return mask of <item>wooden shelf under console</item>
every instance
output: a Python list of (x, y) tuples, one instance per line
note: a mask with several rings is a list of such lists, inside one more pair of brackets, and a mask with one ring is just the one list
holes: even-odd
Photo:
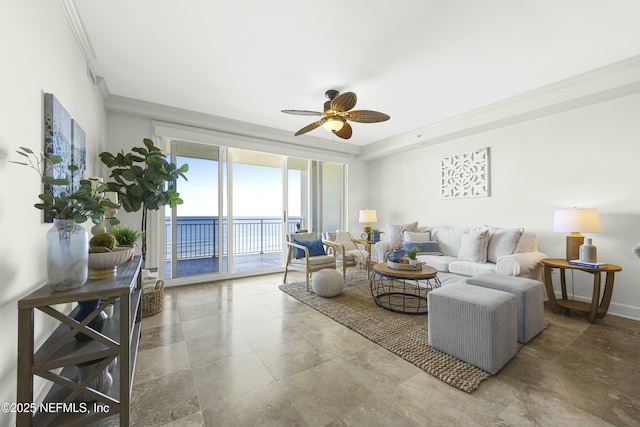
[[(85, 425), (92, 421), (118, 414), (121, 426), (129, 426), (129, 409), (140, 331), (141, 312), (140, 301), (142, 291), (140, 273), (141, 259), (138, 255), (133, 260), (118, 267), (118, 275), (111, 278), (90, 280), (81, 288), (65, 291), (56, 291), (44, 286), (18, 301), (18, 369), (17, 404), (24, 410), (17, 413), (17, 427), (28, 426)], [(93, 363), (91, 376), (95, 377), (116, 359), (115, 366), (110, 372), (113, 378), (113, 386), (104, 394), (90, 387), (91, 379), (86, 386), (76, 382), (77, 373), (73, 365)], [(34, 314), (36, 308), (61, 323), (38, 349), (34, 349)], [(79, 323), (74, 318), (77, 308), (68, 314), (57, 311), (56, 305), (96, 299), (101, 299), (100, 307)], [(34, 405), (33, 386), (35, 375), (52, 382), (52, 386), (42, 404)], [(103, 329), (99, 332), (89, 327), (88, 323), (98, 315), (109, 303), (114, 305), (113, 316), (107, 320)], [(77, 341), (75, 335), (81, 332), (93, 339), (86, 341)]]

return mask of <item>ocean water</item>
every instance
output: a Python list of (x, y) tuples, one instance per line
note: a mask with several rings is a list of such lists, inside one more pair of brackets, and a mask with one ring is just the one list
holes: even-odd
[[(227, 254), (229, 249), (229, 236), (228, 217), (220, 218), (216, 216), (182, 216), (177, 218), (176, 241), (177, 259), (218, 256)], [(233, 219), (232, 240), (233, 254), (257, 253), (278, 251), (282, 251), (282, 231), (283, 223), (282, 218), (274, 217), (241, 217)], [(171, 258), (171, 218), (165, 218), (166, 248), (166, 260)], [(297, 224), (301, 222), (301, 217), (289, 217), (289, 232), (294, 232)], [(219, 236), (221, 219), (223, 223), (223, 230), (222, 253), (220, 247)]]

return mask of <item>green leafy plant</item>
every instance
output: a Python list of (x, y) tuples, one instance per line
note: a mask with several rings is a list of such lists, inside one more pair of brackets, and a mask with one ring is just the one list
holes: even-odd
[[(78, 223), (84, 223), (89, 217), (96, 223), (100, 223), (108, 208), (116, 208), (120, 206), (102, 195), (107, 188), (104, 184), (83, 179), (76, 191), (69, 193), (65, 192), (70, 180), (66, 178), (53, 178), (51, 171), (61, 172), (64, 167), (62, 157), (55, 155), (36, 154), (32, 150), (25, 147), (19, 147), (18, 154), (24, 157), (26, 161), (10, 161), (14, 163), (32, 168), (40, 175), (43, 186), (43, 192), (38, 195), (40, 202), (33, 206), (43, 211), (50, 217), (54, 219), (71, 219)], [(113, 225), (119, 224), (118, 218), (108, 218), (109, 222)], [(79, 168), (74, 165), (68, 165), (68, 171), (75, 171)], [(62, 176), (59, 172), (57, 176)]]
[(118, 192), (118, 198), (126, 212), (135, 212), (142, 211), (141, 225), (142, 241), (141, 249), (144, 267), (146, 260), (146, 235), (148, 210), (156, 210), (165, 205), (172, 207), (184, 203), (173, 186), (179, 177), (188, 180), (184, 174), (189, 170), (187, 163), (179, 167), (172, 163), (167, 161), (164, 153), (158, 148), (154, 146), (152, 139), (144, 138), (143, 146), (131, 148), (131, 152), (125, 154), (123, 151), (115, 155), (108, 152), (102, 152), (99, 156), (103, 164), (112, 169), (110, 177), (114, 180), (105, 184), (110, 192)]
[(142, 233), (138, 231), (131, 228), (121, 226), (117, 226), (112, 228), (109, 232), (116, 240), (119, 245), (134, 245), (138, 238), (141, 237)]
[(408, 257), (410, 259), (415, 260), (420, 249), (419, 247), (415, 246), (405, 251), (405, 253)]

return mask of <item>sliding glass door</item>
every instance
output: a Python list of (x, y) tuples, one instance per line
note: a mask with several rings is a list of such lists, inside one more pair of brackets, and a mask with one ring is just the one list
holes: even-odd
[(343, 213), (344, 165), (339, 164), (181, 140), (171, 140), (168, 144), (173, 162), (189, 165), (188, 181), (179, 181), (177, 190), (184, 203), (168, 211), (165, 220), (165, 277), (188, 283), (188, 277), (200, 276), (198, 280), (213, 279), (221, 274), (240, 275), (281, 271), (285, 257), (285, 234), (305, 230), (318, 232), (340, 229)]
[(172, 278), (224, 272), (228, 272), (227, 241), (226, 200), (225, 196), (226, 171), (225, 150), (220, 147), (184, 141), (171, 141), (171, 156), (176, 164), (189, 164), (188, 181), (179, 181), (177, 190), (185, 203), (171, 210), (165, 218), (165, 237), (166, 241), (165, 260), (165, 277)]
[(232, 262), (231, 272), (242, 273), (278, 269), (283, 266), (282, 259), (283, 197), (283, 166), (285, 158), (278, 155), (239, 149), (230, 149), (231, 168), (229, 174), (231, 185), (231, 228), (232, 238), (229, 239)]

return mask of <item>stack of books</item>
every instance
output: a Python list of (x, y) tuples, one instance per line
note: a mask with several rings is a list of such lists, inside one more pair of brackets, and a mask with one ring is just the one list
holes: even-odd
[(594, 268), (603, 268), (607, 267), (607, 263), (599, 262), (590, 262), (582, 261), (578, 259), (579, 260), (572, 260), (568, 261), (569, 264), (583, 267)]

